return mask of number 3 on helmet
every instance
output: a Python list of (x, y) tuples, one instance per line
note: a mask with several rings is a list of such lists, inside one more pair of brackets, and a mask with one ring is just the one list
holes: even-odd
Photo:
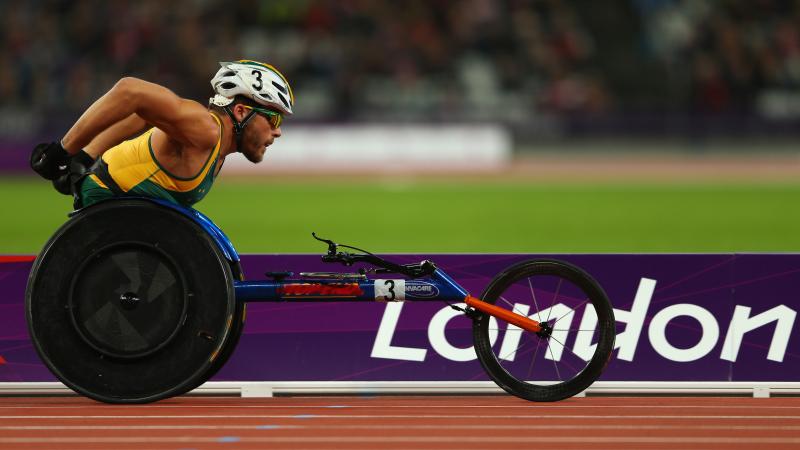
[(230, 104), (236, 95), (241, 95), (253, 100), (257, 103), (276, 110), (287, 116), (293, 113), (292, 108), (294, 101), (294, 96), (287, 80), (278, 70), (271, 65), (249, 60), (240, 60), (233, 62), (220, 62), (221, 67), (211, 81), (212, 86), (216, 95), (210, 99), (210, 103), (220, 106), (226, 106)]

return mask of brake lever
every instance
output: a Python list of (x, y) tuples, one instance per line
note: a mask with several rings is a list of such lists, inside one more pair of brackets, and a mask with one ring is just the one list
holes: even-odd
[(321, 238), (316, 235), (315, 232), (312, 232), (312, 237), (317, 240), (326, 243), (328, 246), (328, 255), (333, 256), (335, 256), (337, 252), (338, 246), (339, 245), (330, 240)]
[(346, 266), (349, 267), (353, 265), (355, 261), (351, 254), (350, 254), (346, 252), (339, 252), (337, 256), (341, 257), (341, 263)]

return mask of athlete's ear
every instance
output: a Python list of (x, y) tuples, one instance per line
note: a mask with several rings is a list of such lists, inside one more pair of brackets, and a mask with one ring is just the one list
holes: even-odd
[(232, 111), (237, 120), (237, 121), (241, 122), (246, 117), (249, 112), (250, 111), (246, 108), (240, 103), (236, 103), (232, 108)]

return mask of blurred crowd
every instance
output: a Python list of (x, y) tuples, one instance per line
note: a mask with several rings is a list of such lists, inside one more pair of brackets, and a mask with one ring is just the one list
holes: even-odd
[(693, 0), (636, 0), (635, 4), (642, 17), (645, 31), (644, 40), (648, 53), (662, 63), (667, 75), (666, 81), (685, 91), (689, 99), (688, 108), (704, 113), (771, 113), (770, 108), (776, 106), (773, 100), (789, 100), (800, 87), (800, 2), (783, 0), (715, 1)]
[(33, 0), (22, 2), (0, 0), (0, 92), (3, 111), (29, 111), (73, 118), (123, 76), (130, 75), (161, 83), (182, 95), (204, 102), (210, 95), (209, 80), (218, 67), (216, 62), (244, 58), (274, 63), (292, 82), (297, 98), (297, 118), (302, 121), (446, 121), (495, 120), (521, 125), (537, 117), (656, 111), (756, 114), (763, 109), (762, 94), (778, 89), (792, 91), (800, 87), (800, 3), (774, 0), (610, 0), (602, 2), (578, 2), (566, 0), (412, 0), (398, 3), (370, 0), (176, 0), (168, 2), (153, 0)]

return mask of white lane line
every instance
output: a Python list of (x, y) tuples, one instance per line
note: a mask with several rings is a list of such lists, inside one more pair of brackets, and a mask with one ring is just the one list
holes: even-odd
[(729, 425), (594, 425), (581, 423), (574, 425), (533, 425), (529, 424), (513, 425), (377, 425), (317, 425), (307, 426), (270, 424), (266, 425), (107, 425), (78, 425), (74, 426), (60, 425), (0, 426), (0, 430), (14, 430), (18, 431), (31, 430), (262, 430), (299, 429), (348, 429), (357, 430), (364, 429), (368, 430), (377, 429), (393, 430), (397, 429), (436, 430), (470, 430), (474, 429), (487, 430), (501, 429), (506, 430), (568, 430), (572, 429), (611, 430), (732, 430), (794, 431), (800, 430), (800, 426), (764, 425), (743, 425), (739, 426)]
[[(246, 437), (238, 437), (233, 440), (227, 440), (223, 437), (96, 437), (89, 436), (73, 437), (0, 438), (0, 443), (13, 444), (66, 444), (70, 443), (91, 444), (124, 444), (175, 443), (218, 443), (222, 442), (253, 443), (372, 443), (380, 444), (391, 443), (422, 443), (426, 442), (437, 443), (443, 442), (452, 443), (505, 443), (512, 442), (541, 443), (543, 438), (539, 436), (501, 436), (491, 437), (476, 436), (470, 437), (436, 436), (304, 436)], [(643, 437), (577, 436), (573, 437), (561, 436), (546, 436), (548, 443), (674, 443), (687, 444), (795, 444), (800, 443), (800, 438), (796, 437), (781, 438), (769, 437)]]
[(358, 415), (353, 414), (345, 415), (312, 414), (296, 415), (241, 415), (220, 414), (216, 415), (12, 415), (0, 415), (0, 419), (4, 420), (17, 419), (114, 419), (197, 419), (248, 418), (258, 419), (267, 418), (300, 419), (309, 419), (313, 418), (330, 419), (437, 419), (445, 420), (460, 419), (546, 419), (554, 420), (565, 419), (589, 419), (596, 420), (619, 419), (640, 419), (645, 420), (658, 419), (768, 419), (799, 420), (800, 416), (762, 415), (649, 415), (645, 416), (631, 415), (560, 415), (550, 414), (528, 415), (421, 415), (417, 414), (407, 415), (376, 415), (372, 414)]
[[(372, 408), (376, 409), (417, 408), (428, 410), (436, 408), (459, 408), (490, 409), (494, 408), (509, 409), (515, 408), (532, 409), (540, 408), (565, 409), (646, 409), (666, 409), (670, 408), (691, 409), (745, 409), (752, 410), (775, 409), (800, 409), (800, 404), (794, 406), (778, 405), (774, 406), (764, 405), (584, 405), (457, 405), (325, 405), (241, 405), (230, 403), (229, 404), (207, 405), (147, 405), (146, 408), (161, 409), (207, 409), (211, 408), (218, 409), (223, 408), (252, 409), (256, 408), (263, 409), (303, 409), (320, 408), (327, 409)], [(101, 405), (66, 406), (25, 406), (21, 405), (11, 406), (0, 406), (0, 409), (95, 409), (104, 407), (113, 408), (113, 405)], [(757, 403), (762, 400), (752, 400)]]

